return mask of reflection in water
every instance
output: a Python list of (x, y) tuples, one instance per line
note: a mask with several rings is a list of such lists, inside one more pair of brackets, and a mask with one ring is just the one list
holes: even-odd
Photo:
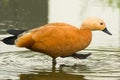
[[(57, 71), (57, 69), (54, 73), (54, 71), (50, 72), (38, 72), (38, 74), (21, 74), (20, 76), (20, 80), (86, 80), (83, 75), (75, 75), (68, 73), (65, 72), (61, 70)], [(71, 66), (71, 67), (69, 65), (69, 69), (70, 68), (75, 68), (75, 66)], [(65, 65), (61, 67), (61, 69), (64, 68)], [(68, 66), (67, 65), (67, 67), (68, 67)]]
[(64, 72), (41, 72), (37, 74), (21, 74), (20, 76), (20, 80), (85, 80), (84, 77), (85, 76), (80, 75), (76, 75), (68, 74)]

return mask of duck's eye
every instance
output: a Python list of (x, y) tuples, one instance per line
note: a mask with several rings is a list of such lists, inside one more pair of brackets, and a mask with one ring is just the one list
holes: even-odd
[(100, 24), (101, 25), (103, 25), (102, 21)]

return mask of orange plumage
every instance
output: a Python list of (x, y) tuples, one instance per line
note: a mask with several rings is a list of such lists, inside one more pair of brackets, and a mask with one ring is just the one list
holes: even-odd
[(41, 26), (41, 27), (28, 31), (30, 32), (25, 33), (16, 40), (16, 46), (21, 47), (25, 47), (35, 51), (42, 52), (54, 58), (61, 56), (66, 56), (71, 55), (75, 52), (79, 51), (85, 48), (89, 45), (90, 42), (92, 37), (91, 32), (91, 30), (89, 29), (79, 29), (71, 25), (64, 23), (50, 23), (52, 24), (48, 24), (44, 26)]
[[(66, 23), (50, 23), (28, 31), (29, 32), (25, 32), (22, 34), (20, 34), (15, 42), (15, 45), (19, 47), (25, 47), (34, 51), (41, 52), (46, 54), (52, 57), (53, 58), (53, 62), (55, 62), (55, 58), (60, 57), (65, 57), (73, 54), (78, 51), (85, 49), (90, 43), (92, 38), (92, 31), (99, 30), (103, 31), (108, 34), (111, 35), (111, 34), (107, 29), (104, 21), (100, 19), (95, 17), (90, 17), (92, 18), (89, 18), (84, 21), (83, 22), (80, 28), (77, 28), (73, 26)], [(3, 40), (3, 42), (8, 43), (8, 39), (12, 39), (11, 37)]]

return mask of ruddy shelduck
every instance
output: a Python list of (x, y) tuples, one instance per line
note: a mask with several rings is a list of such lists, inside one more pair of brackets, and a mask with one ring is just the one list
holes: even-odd
[(85, 49), (90, 43), (92, 39), (92, 31), (94, 31), (99, 30), (104, 32), (110, 35), (113, 35), (107, 30), (105, 22), (99, 18), (95, 17), (90, 17), (83, 21), (80, 28), (78, 28), (69, 24), (65, 23), (50, 23), (27, 31), (21, 30), (8, 30), (8, 33), (12, 34), (15, 36), (11, 36), (4, 39), (2, 41), (7, 44), (14, 44), (18, 47), (24, 47), (34, 51), (40, 52), (48, 55), (52, 57), (53, 58), (53, 62), (55, 65), (56, 61), (55, 59), (58, 57), (64, 57), (71, 56), (80, 58), (89, 56), (87, 55), (77, 55), (75, 52)]

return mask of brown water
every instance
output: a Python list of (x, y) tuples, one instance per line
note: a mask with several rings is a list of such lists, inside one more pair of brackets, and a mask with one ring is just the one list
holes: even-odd
[(29, 51), (30, 50), (16, 48), (15, 46), (8, 46), (0, 42), (0, 45), (1, 43), (2, 47), (0, 47), (0, 80), (6, 80), (10, 79), (15, 80), (120, 80), (120, 50), (118, 49), (110, 48), (88, 49), (77, 53), (92, 53), (92, 55), (88, 57), (89, 58), (83, 60), (71, 58), (72, 57), (64, 58), (57, 58), (57, 63), (55, 72), (52, 71), (52, 59), (48, 56), (40, 53)]

